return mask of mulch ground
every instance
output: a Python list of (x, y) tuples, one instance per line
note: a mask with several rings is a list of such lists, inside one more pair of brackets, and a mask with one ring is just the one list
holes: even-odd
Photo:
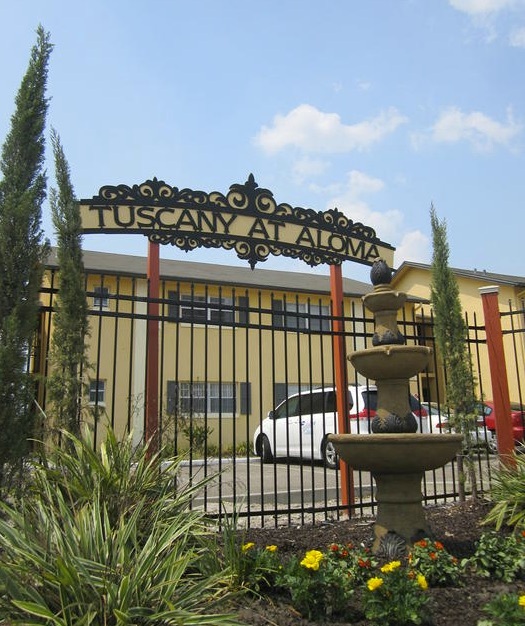
[[(364, 520), (359, 518), (354, 520), (348, 520), (301, 527), (285, 527), (274, 529), (248, 529), (243, 536), (243, 541), (252, 541), (259, 545), (277, 545), (280, 553), (300, 554), (311, 549), (325, 550), (330, 543), (349, 543), (371, 545), (373, 537), (373, 519)], [(499, 593), (508, 592), (525, 593), (525, 580), (508, 584), (471, 575), (464, 577), (462, 587), (434, 588), (429, 589), (432, 618), (432, 626), (477, 626), (478, 620), (489, 617), (480, 609)], [(489, 502), (468, 502), (431, 507), (426, 510), (427, 520), (435, 538), (440, 540), (448, 552), (460, 559), (471, 556), (474, 552), (480, 535), (489, 528), (480, 524), (490, 509)], [(263, 599), (244, 597), (237, 613), (240, 620), (249, 626), (308, 626), (322, 622), (312, 622), (299, 616), (286, 598), (277, 596)], [(337, 622), (338, 626), (371, 626), (371, 622), (356, 614), (353, 622)]]

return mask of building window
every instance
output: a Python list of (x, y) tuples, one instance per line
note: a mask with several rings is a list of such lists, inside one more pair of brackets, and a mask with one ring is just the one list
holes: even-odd
[(209, 318), (212, 323), (231, 323), (234, 321), (233, 298), (215, 297), (210, 297), (209, 300), (210, 304), (209, 313)]
[(240, 406), (237, 406), (236, 383), (230, 382), (206, 382), (167, 381), (167, 412), (171, 414), (194, 415), (205, 415), (232, 417), (238, 412), (245, 414), (250, 413), (250, 383), (239, 383), (240, 397)]
[(307, 330), (328, 332), (330, 329), (330, 310), (328, 306), (308, 303), (289, 302), (278, 300), (273, 300), (273, 322), (274, 326), (291, 330)]
[(93, 309), (109, 309), (109, 290), (107, 287), (97, 286), (93, 288), (95, 295), (93, 299)]
[(89, 403), (93, 405), (105, 405), (106, 381), (102, 380), (98, 380), (91, 380), (89, 384)]
[(182, 294), (180, 297), (179, 314), (177, 317), (182, 321), (198, 323), (203, 323), (207, 320), (206, 296), (194, 296)]
[(246, 324), (248, 317), (248, 299), (240, 296), (237, 300), (239, 306), (235, 307), (235, 300), (231, 297), (194, 295), (190, 294), (179, 294), (175, 291), (171, 291), (167, 294), (170, 301), (168, 308), (168, 314), (169, 318), (189, 323), (202, 324), (208, 323), (217, 325), (222, 324), (233, 324), (236, 318), (238, 324)]

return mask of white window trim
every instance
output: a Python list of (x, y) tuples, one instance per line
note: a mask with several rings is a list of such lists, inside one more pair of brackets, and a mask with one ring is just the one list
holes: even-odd
[[(305, 330), (309, 329), (312, 321), (312, 316), (321, 316), (314, 320), (319, 326), (314, 330), (325, 330), (327, 333), (330, 328), (322, 329), (323, 324), (329, 324), (330, 309), (328, 305), (323, 305), (308, 303), (286, 302), (283, 308), (284, 324), (286, 330)], [(304, 317), (299, 316), (304, 315)]]
[[(188, 405), (187, 412), (191, 403), (191, 398), (190, 394), (193, 390), (193, 402), (194, 400), (193, 412), (195, 416), (204, 415), (213, 418), (223, 417), (232, 418), (237, 417), (233, 410), (230, 411), (224, 410), (220, 412), (212, 410), (213, 404), (221, 399), (223, 403), (230, 400), (234, 407), (235, 397), (235, 385), (231, 382), (206, 382), (192, 382), (179, 382), (179, 401), (181, 408), (184, 412), (182, 400), (187, 400)], [(219, 384), (222, 388), (222, 394), (214, 393), (216, 387), (219, 392)], [(198, 407), (199, 400), (206, 403), (204, 407)], [(229, 391), (232, 395), (225, 395)]]
[[(179, 318), (181, 322), (191, 324), (210, 324), (233, 323), (235, 318), (234, 301), (232, 297), (194, 295), (181, 293), (179, 301)], [(200, 310), (204, 312), (203, 319), (195, 319), (195, 313)], [(213, 318), (215, 314), (224, 316), (226, 314), (229, 319), (215, 320)], [(184, 309), (188, 311), (187, 318), (183, 313)], [(218, 306), (209, 306), (214, 304)]]
[[(97, 406), (106, 407), (106, 397), (107, 387), (105, 379), (91, 379), (89, 382), (89, 403), (88, 401), (89, 406)], [(102, 399), (98, 399), (98, 402), (96, 399), (92, 400), (92, 394), (96, 394), (98, 396), (102, 395)]]
[(93, 298), (93, 310), (109, 310), (109, 288), (101, 285), (96, 285), (94, 289), (95, 294)]

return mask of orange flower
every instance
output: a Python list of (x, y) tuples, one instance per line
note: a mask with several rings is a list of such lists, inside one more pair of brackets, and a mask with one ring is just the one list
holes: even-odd
[(339, 546), (336, 544), (331, 544), (330, 546), (330, 550), (333, 552), (337, 552), (339, 550)]
[(425, 540), (423, 539), (415, 543), (415, 545), (420, 547), (422, 548), (426, 548), (428, 544), (429, 543)]
[(430, 559), (435, 560), (438, 558), (436, 552), (430, 552), (429, 555)]
[(435, 540), (434, 545), (437, 550), (443, 550), (444, 548), (443, 544), (440, 542)]

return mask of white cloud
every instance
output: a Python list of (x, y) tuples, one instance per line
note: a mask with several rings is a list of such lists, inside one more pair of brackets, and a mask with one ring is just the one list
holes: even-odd
[(404, 261), (410, 261), (426, 263), (431, 262), (431, 243), (428, 237), (419, 230), (405, 231), (404, 216), (400, 210), (392, 209), (383, 212), (374, 210), (368, 205), (363, 196), (380, 192), (385, 188), (384, 181), (353, 169), (348, 175), (346, 188), (338, 195), (334, 196), (327, 204), (327, 208), (336, 207), (355, 222), (360, 222), (373, 228), (380, 239), (396, 247), (395, 258), (395, 266), (397, 267)]
[(513, 7), (517, 4), (516, 0), (449, 0), (449, 4), (455, 9), (473, 16), (481, 16), (496, 13), (504, 9)]
[(359, 80), (358, 82), (357, 80), (357, 86), (358, 90), (364, 92), (368, 91), (371, 87), (372, 83), (368, 81)]
[(407, 232), (402, 236), (400, 244), (396, 248), (394, 256), (394, 263), (395, 267), (399, 267), (404, 261), (409, 261), (423, 263), (430, 263), (432, 255), (432, 245), (428, 236), (418, 230)]
[[(509, 13), (519, 11), (525, 8), (525, 0), (449, 0), (449, 4), (454, 8), (468, 15), (470, 19), (472, 26), (482, 33), (484, 41), (489, 44), (498, 39), (502, 28), (506, 28), (505, 21)], [(515, 33), (511, 32), (506, 38), (510, 46), (523, 46), (523, 43), (518, 43), (520, 40), (519, 30)]]
[(496, 145), (511, 147), (512, 140), (522, 131), (522, 125), (514, 121), (511, 111), (508, 111), (506, 123), (497, 122), (478, 110), (466, 114), (456, 107), (450, 107), (442, 113), (432, 128), (432, 139), (437, 142), (444, 143), (455, 143), (461, 141), (467, 141), (479, 150), (490, 150)]
[(401, 212), (395, 209), (384, 212), (374, 211), (361, 196), (368, 194), (375, 193), (383, 190), (384, 184), (382, 180), (371, 177), (361, 171), (353, 170), (348, 174), (347, 185), (343, 191), (330, 199), (327, 204), (328, 208), (336, 207), (355, 222), (360, 222), (373, 228), (376, 232), (378, 237), (384, 241), (390, 243), (398, 237), (403, 220), (403, 216)]
[(517, 29), (512, 30), (509, 36), (509, 44), (514, 47), (525, 47), (525, 27), (515, 28)]
[(256, 145), (269, 154), (274, 154), (287, 147), (293, 146), (306, 152), (327, 153), (340, 153), (366, 149), (397, 129), (402, 124), (407, 122), (407, 118), (403, 116), (395, 109), (391, 108), (381, 113), (374, 118), (351, 125), (343, 124), (339, 115), (335, 113), (325, 113), (308, 104), (301, 104), (287, 114), (275, 116), (271, 127), (263, 126), (254, 140)]
[(321, 175), (327, 170), (330, 165), (329, 162), (319, 159), (312, 159), (306, 156), (293, 163), (292, 173), (295, 184), (302, 184), (305, 180), (305, 179)]

